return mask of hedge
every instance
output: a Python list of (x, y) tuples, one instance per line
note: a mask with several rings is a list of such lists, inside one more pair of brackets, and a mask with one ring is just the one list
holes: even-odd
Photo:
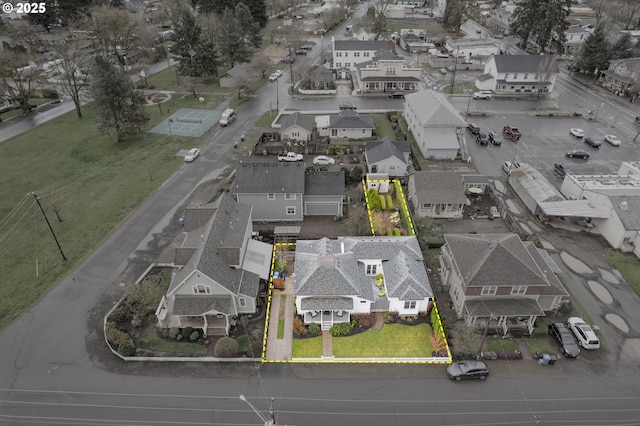
[(387, 210), (387, 205), (386, 200), (384, 196), (385, 195), (379, 195), (380, 210), (383, 211)]
[(394, 206), (393, 201), (391, 195), (387, 194), (386, 196), (387, 210), (391, 212)]

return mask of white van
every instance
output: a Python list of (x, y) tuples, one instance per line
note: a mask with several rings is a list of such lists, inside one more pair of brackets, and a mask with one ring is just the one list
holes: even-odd
[(226, 126), (230, 124), (234, 121), (236, 117), (235, 112), (233, 109), (226, 109), (222, 114), (219, 122), (221, 126)]

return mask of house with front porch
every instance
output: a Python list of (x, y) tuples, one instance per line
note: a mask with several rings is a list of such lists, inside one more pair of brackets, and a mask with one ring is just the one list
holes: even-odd
[(616, 94), (621, 93), (626, 95), (640, 91), (640, 56), (634, 58), (630, 58), (615, 60), (611, 61), (607, 70), (602, 70), (597, 79), (603, 87)]
[(292, 113), (294, 114), (287, 114), (282, 116), (281, 125), (279, 132), (282, 141), (287, 142), (292, 141), (310, 141), (313, 134), (314, 126), (314, 122), (311, 116), (297, 112)]
[(298, 240), (296, 244), (295, 261), (294, 291), (297, 313), (302, 316), (305, 324), (316, 323), (324, 330), (328, 330), (336, 323), (349, 322), (353, 314), (368, 314), (374, 312), (396, 312), (400, 315), (415, 315), (428, 312), (431, 308), (434, 294), (427, 275), (421, 250), (415, 236), (395, 237), (339, 237), (334, 240), (323, 238), (319, 240)]
[(444, 234), (445, 241), (439, 258), (442, 282), (449, 293), (457, 316), (465, 321), (467, 326), (481, 328), (487, 327), (501, 329), (504, 334), (519, 335), (530, 335), (533, 331), (536, 318), (557, 309), (568, 300), (568, 294), (555, 274), (560, 271), (545, 250), (537, 248), (531, 241), (524, 242), (515, 234)]
[(197, 208), (187, 208), (184, 217), (184, 233), (182, 243), (175, 251), (173, 265), (178, 268), (172, 277), (167, 293), (162, 299), (156, 311), (159, 328), (182, 328), (189, 327), (202, 330), (204, 335), (228, 335), (239, 314), (256, 314), (259, 301), (258, 297), (260, 289), (266, 294), (266, 281), (269, 276), (273, 246), (268, 244), (252, 239), (251, 207), (237, 203), (229, 195), (223, 195), (214, 203)]
[(387, 50), (383, 50), (376, 53), (372, 60), (357, 64), (355, 73), (354, 86), (363, 93), (380, 93), (391, 92), (400, 90), (405, 91), (415, 91), (420, 79), (422, 68), (407, 65), (404, 58), (396, 55)]
[(465, 194), (465, 185), (462, 176), (460, 172), (417, 171), (409, 174), (408, 185), (408, 191), (410, 200), (414, 207), (415, 214), (420, 217), (424, 217), (446, 219), (463, 219), (463, 209), (468, 200)]
[(559, 72), (559, 69), (554, 55), (493, 55), (485, 62), (484, 73), (476, 78), (476, 86), (481, 90), (489, 90), (499, 94), (529, 94), (552, 93)]

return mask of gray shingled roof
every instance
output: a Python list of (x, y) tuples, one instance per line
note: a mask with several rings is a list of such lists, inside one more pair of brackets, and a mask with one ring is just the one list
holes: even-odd
[(363, 271), (359, 271), (356, 259), (352, 253), (334, 253), (330, 255), (306, 253), (295, 253), (295, 276), (294, 295), (299, 296), (357, 296), (373, 301), (373, 290), (370, 278), (366, 277)]
[(551, 72), (555, 73), (559, 72), (557, 63), (553, 57), (549, 55), (494, 55), (497, 73), (538, 73), (540, 69), (553, 60)]
[(343, 310), (352, 310), (354, 307), (352, 298), (344, 297), (306, 297), (301, 299), (301, 310), (330, 310), (334, 311)]
[(433, 293), (427, 273), (422, 260), (409, 256), (405, 251), (400, 251), (395, 257), (383, 264), (384, 275), (389, 297), (397, 298), (400, 300), (420, 300), (433, 297)]
[(485, 175), (462, 175), (463, 181), (466, 184), (478, 183), (482, 183), (484, 184), (488, 183), (489, 177)]
[(477, 82), (478, 81), (481, 82), (487, 81), (494, 78), (494, 76), (490, 74), (482, 74), (476, 77)]
[(173, 306), (173, 315), (183, 316), (188, 315), (198, 316), (213, 311), (228, 315), (234, 313), (232, 309), (232, 301), (230, 295), (183, 295), (177, 294), (175, 298)]
[(420, 124), (426, 127), (466, 127), (466, 122), (458, 112), (442, 93), (436, 92), (432, 90), (425, 90), (420, 92), (412, 93), (405, 95), (405, 103), (409, 105), (413, 111), (417, 113)]
[(363, 51), (394, 50), (395, 43), (388, 41), (372, 40), (374, 41), (348, 40), (334, 40), (334, 51), (353, 51), (351, 50)]
[(338, 243), (344, 243), (345, 251), (353, 252), (358, 259), (376, 259), (389, 260), (402, 250), (412, 257), (416, 259), (423, 259), (421, 249), (415, 236), (385, 237), (361, 237), (338, 237)]
[(558, 278), (553, 270), (553, 266), (547, 264), (543, 255), (549, 257), (547, 252), (543, 249), (539, 249), (531, 241), (524, 241), (524, 245), (535, 261), (540, 267), (547, 280), (552, 285), (543, 287), (541, 295), (548, 296), (568, 296), (568, 293), (561, 282)]
[(467, 200), (464, 191), (464, 184), (460, 172), (416, 171), (410, 177), (415, 183), (416, 196), (419, 199), (415, 201), (420, 204), (465, 204)]
[(324, 172), (320, 171), (306, 172), (305, 177), (305, 188), (304, 195), (344, 195), (345, 191), (345, 174), (343, 170), (335, 172)]
[(486, 298), (470, 299), (465, 302), (465, 309), (469, 316), (483, 317), (498, 316), (506, 316), (510, 317), (517, 316), (530, 316), (528, 315), (544, 316), (544, 312), (535, 299), (520, 297), (491, 298), (487, 297)]
[(535, 261), (518, 236), (514, 234), (464, 234), (460, 235), (444, 234), (445, 242), (450, 251), (461, 275), (464, 285), (468, 287), (503, 286), (523, 285), (532, 286), (545, 286), (549, 284), (540, 268)]
[(330, 115), (330, 122), (328, 128), (345, 129), (373, 129), (374, 125), (373, 118), (369, 115), (358, 115), (358, 113), (352, 110), (343, 110), (337, 115)]
[(630, 58), (622, 59), (618, 61), (612, 61), (612, 64), (616, 64), (620, 62), (624, 63), (627, 69), (638, 72), (639, 70), (640, 72), (640, 57), (633, 57), (635, 58)]
[(291, 193), (302, 194), (304, 191), (304, 181), (305, 167), (304, 163), (299, 162), (290, 164), (274, 162), (276, 163), (243, 163), (236, 170), (236, 176), (233, 185), (233, 191), (239, 194), (248, 193), (252, 194), (283, 193)]
[(387, 159), (391, 157), (395, 157), (406, 164), (404, 153), (411, 153), (411, 145), (409, 141), (392, 141), (387, 137), (377, 141), (370, 141), (365, 143), (365, 155), (367, 160), (367, 164), (373, 164)]
[(290, 128), (294, 126), (300, 127), (309, 131), (313, 131), (313, 119), (311, 116), (303, 114), (297, 112), (292, 114), (284, 115), (281, 120), (281, 124), (280, 131), (285, 131)]

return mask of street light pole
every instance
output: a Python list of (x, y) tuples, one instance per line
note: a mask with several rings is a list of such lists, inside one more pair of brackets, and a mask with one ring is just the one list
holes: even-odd
[(594, 121), (597, 121), (599, 113), (602, 107), (603, 108), (605, 104), (605, 102), (602, 102), (599, 106), (596, 112), (594, 119)]
[(278, 113), (279, 111), (279, 80), (280, 79), (276, 78), (276, 107)]
[(465, 117), (468, 117), (470, 108), (470, 104), (473, 94), (473, 93), (470, 89), (469, 92), (469, 96), (468, 103), (466, 111)]
[(171, 124), (173, 121), (173, 119), (168, 119), (168, 128), (171, 140), (173, 141), (173, 136), (171, 128)]
[(289, 51), (289, 63), (290, 69), (291, 85), (292, 93), (295, 85), (294, 78), (293, 69), (292, 67), (294, 59), (291, 52), (291, 46), (289, 43), (288, 47)]
[(248, 401), (244, 395), (239, 395), (239, 399), (246, 403), (253, 411), (257, 414), (261, 421), (263, 421), (265, 426), (271, 426), (276, 425), (275, 416), (273, 409), (273, 397), (271, 400), (271, 404), (268, 418), (263, 415), (255, 406)]

